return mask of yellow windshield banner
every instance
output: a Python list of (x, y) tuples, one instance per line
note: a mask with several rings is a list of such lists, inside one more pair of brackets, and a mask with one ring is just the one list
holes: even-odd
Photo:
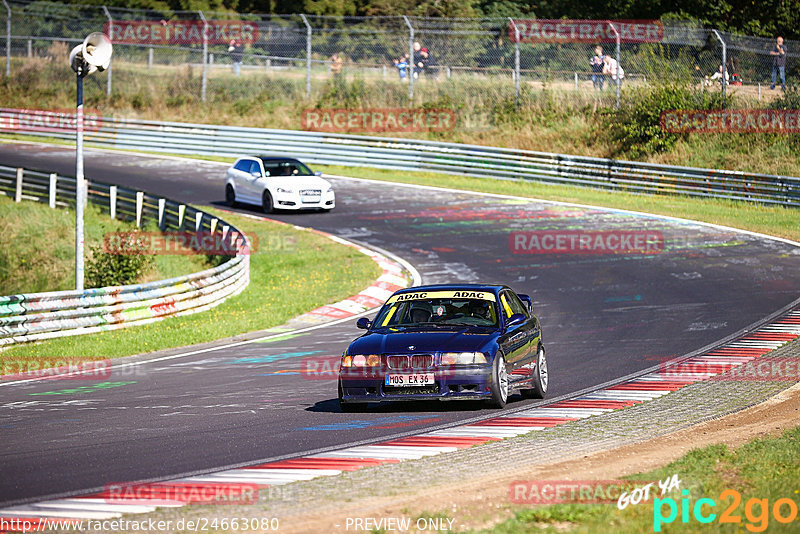
[(440, 298), (459, 299), (473, 299), (484, 300), (494, 302), (496, 301), (494, 293), (485, 291), (451, 290), (449, 291), (425, 291), (397, 294), (389, 298), (386, 304), (391, 304), (398, 302), (417, 300), (423, 300)]

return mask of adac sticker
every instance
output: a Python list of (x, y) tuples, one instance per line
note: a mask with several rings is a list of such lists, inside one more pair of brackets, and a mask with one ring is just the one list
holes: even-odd
[(425, 291), (397, 294), (390, 297), (387, 303), (391, 304), (396, 302), (400, 302), (414, 300), (423, 300), (439, 298), (477, 299), (495, 302), (495, 297), (493, 293), (484, 291), (472, 291), (460, 290), (454, 291)]

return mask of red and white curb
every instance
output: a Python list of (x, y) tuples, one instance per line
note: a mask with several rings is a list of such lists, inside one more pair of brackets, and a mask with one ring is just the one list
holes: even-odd
[[(769, 323), (729, 343), (681, 362), (674, 374), (661, 370), (572, 399), (562, 400), (552, 404), (442, 430), (438, 430), (364, 446), (355, 446), (313, 455), (158, 483), (170, 495), (172, 489), (190, 487), (200, 490), (205, 486), (216, 488), (223, 484), (253, 484), (263, 488), (326, 476), (330, 476), (367, 467), (436, 455), (553, 427), (586, 418), (633, 406), (740, 367), (800, 337), (800, 306)], [(114, 519), (126, 514), (148, 513), (160, 507), (179, 507), (190, 503), (160, 499), (109, 499), (107, 492), (54, 500), (0, 510), (0, 521), (29, 520), (33, 530), (47, 519)], [(388, 277), (396, 276), (396, 271), (387, 265), (384, 275)]]

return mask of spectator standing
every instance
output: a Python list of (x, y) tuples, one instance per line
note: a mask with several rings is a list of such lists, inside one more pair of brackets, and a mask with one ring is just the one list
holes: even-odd
[(604, 64), (604, 56), (602, 47), (598, 45), (594, 48), (595, 55), (590, 60), (590, 64), (592, 72), (591, 78), (593, 83), (594, 90), (603, 90), (605, 80), (603, 72)]
[(241, 42), (235, 39), (231, 39), (228, 50), (233, 66), (234, 72), (237, 77), (240, 76), (242, 59), (243, 55), (244, 48)]
[(625, 74), (623, 69), (618, 64), (617, 60), (613, 58), (609, 55), (605, 55), (603, 60), (604, 64), (602, 72), (605, 75), (609, 75), (612, 80), (616, 81), (619, 76), (620, 83), (624, 78)]
[(335, 77), (340, 76), (342, 71), (343, 61), (341, 57), (338, 53), (334, 53), (330, 59), (330, 67), (329, 67), (331, 75)]
[(780, 73), (781, 86), (784, 92), (786, 88), (785, 83), (785, 75), (786, 55), (787, 51), (782, 37), (778, 36), (776, 40), (776, 46), (769, 52), (773, 57), (772, 73), (771, 78), (771, 89), (775, 90), (777, 74)]
[(428, 48), (423, 47), (420, 52), (423, 65), (423, 70), (432, 76), (437, 73), (434, 67), (434, 62), (431, 54)]
[(400, 59), (396, 59), (393, 61), (395, 66), (398, 70), (400, 79), (403, 81), (407, 81), (407, 70), (409, 65), (408, 58), (408, 54), (404, 54)]
[(412, 59), (413, 65), (413, 76), (416, 80), (424, 68), (423, 55), (422, 57), (421, 46), (419, 42), (413, 42), (413, 55)]

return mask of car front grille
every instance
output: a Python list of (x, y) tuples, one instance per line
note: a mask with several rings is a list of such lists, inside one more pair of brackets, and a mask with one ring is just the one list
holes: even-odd
[(424, 369), (433, 367), (434, 356), (430, 354), (416, 354), (412, 355), (388, 355), (386, 358), (387, 365), (389, 369), (400, 370)]
[(303, 189), (305, 190), (300, 190), (300, 194), (302, 195), (313, 196), (320, 196), (321, 194), (321, 190), (317, 189)]

